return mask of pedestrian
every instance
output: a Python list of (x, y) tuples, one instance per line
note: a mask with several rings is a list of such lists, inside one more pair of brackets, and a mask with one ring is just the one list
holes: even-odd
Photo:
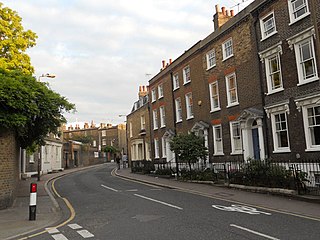
[(120, 168), (120, 157), (118, 156), (116, 156), (116, 160), (118, 171)]

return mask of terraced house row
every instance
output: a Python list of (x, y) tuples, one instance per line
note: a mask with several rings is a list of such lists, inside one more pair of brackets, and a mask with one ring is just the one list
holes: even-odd
[[(216, 5), (214, 17), (214, 31), (204, 39), (196, 43), (175, 60), (168, 63), (164, 61), (161, 71), (149, 81), (147, 96), (141, 97), (127, 117), (128, 127), (127, 131), (129, 155), (129, 160), (150, 159), (156, 163), (175, 162), (175, 154), (170, 150), (169, 141), (175, 134), (193, 132), (204, 137), (205, 143), (209, 150), (208, 163), (221, 162), (232, 160), (263, 159), (270, 158), (281, 161), (295, 161), (301, 159), (320, 159), (320, 125), (319, 38), (320, 4), (317, 0), (256, 0), (237, 14)], [(151, 123), (145, 124), (146, 115)]]

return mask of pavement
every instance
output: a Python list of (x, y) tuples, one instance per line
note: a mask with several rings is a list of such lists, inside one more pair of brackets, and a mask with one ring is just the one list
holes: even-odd
[[(291, 192), (282, 192), (281, 196), (277, 195), (244, 191), (244, 189), (237, 189), (209, 184), (203, 184), (178, 181), (174, 179), (169, 179), (146, 175), (131, 173), (130, 168), (122, 168), (114, 172), (119, 177), (148, 184), (204, 196), (217, 200), (227, 201), (231, 204), (244, 204), (271, 211), (273, 211), (320, 221), (320, 212), (319, 210), (320, 196), (315, 197), (305, 196), (296, 196), (291, 194)], [(90, 166), (91, 167), (69, 169), (55, 173), (43, 175), (39, 181), (35, 178), (20, 181), (18, 191), (17, 197), (12, 207), (4, 210), (0, 210), (0, 239), (8, 240), (21, 238), (33, 232), (42, 231), (46, 228), (58, 225), (58, 223), (63, 221), (63, 216), (61, 208), (49, 188), (50, 181), (64, 175), (94, 167), (98, 167), (102, 165)], [(37, 199), (37, 215), (35, 221), (29, 221), (30, 184), (34, 182), (38, 184)]]

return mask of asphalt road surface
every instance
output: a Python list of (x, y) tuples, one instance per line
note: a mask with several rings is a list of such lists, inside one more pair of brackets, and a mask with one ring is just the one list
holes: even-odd
[[(48, 239), (63, 240), (72, 239), (76, 240), (83, 239), (118, 240), (186, 240), (231, 239), (241, 240), (248, 239), (257, 240), (261, 239), (320, 240), (320, 222), (315, 220), (262, 209), (258, 209), (243, 205), (233, 204), (229, 202), (210, 198), (172, 189), (157, 187), (122, 179), (111, 175), (114, 165), (104, 165), (104, 166), (68, 175), (55, 181), (54, 186), (60, 196), (68, 200), (71, 206), (63, 208), (68, 221), (59, 227), (32, 239)], [(74, 209), (74, 217), (70, 218), (69, 209)]]

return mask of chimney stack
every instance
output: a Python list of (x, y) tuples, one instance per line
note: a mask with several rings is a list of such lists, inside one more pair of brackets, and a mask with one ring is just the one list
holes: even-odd
[(230, 19), (234, 16), (234, 10), (230, 10), (230, 14), (229, 15), (229, 10), (225, 10), (227, 9), (224, 7), (221, 8), (221, 12), (219, 9), (219, 5), (215, 5), (216, 12), (213, 17), (214, 27), (215, 32), (217, 30)]
[(139, 99), (147, 95), (148, 95), (148, 87), (146, 86), (140, 86), (139, 89), (139, 95), (138, 93)]

